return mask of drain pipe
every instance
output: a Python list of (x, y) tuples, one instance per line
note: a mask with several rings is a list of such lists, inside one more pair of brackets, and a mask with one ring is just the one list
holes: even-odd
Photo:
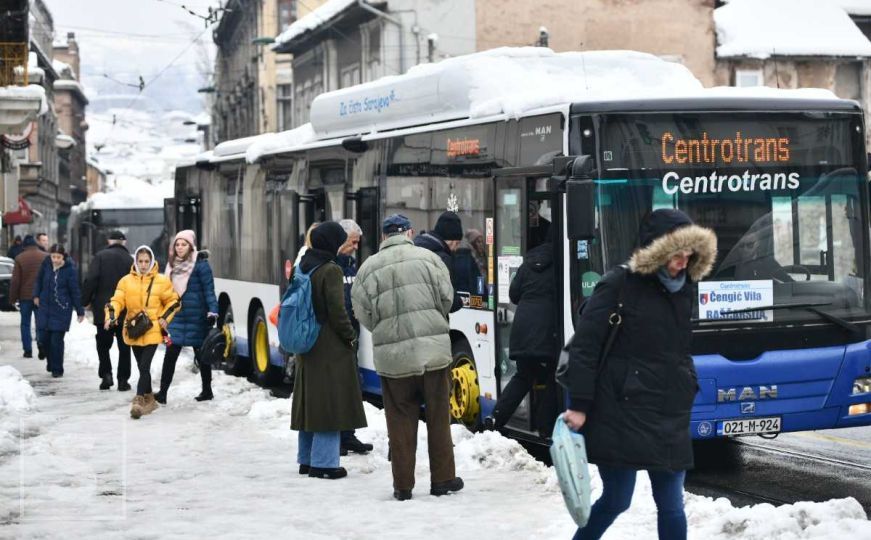
[(357, 0), (357, 6), (373, 14), (398, 26), (399, 30), (399, 54), (400, 74), (405, 73), (404, 34), (404, 28), (401, 20), (368, 4), (365, 0)]

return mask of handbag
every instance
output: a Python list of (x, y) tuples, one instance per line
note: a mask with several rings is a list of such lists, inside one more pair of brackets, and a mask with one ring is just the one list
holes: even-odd
[[(624, 303), (624, 293), (626, 278), (629, 272), (628, 265), (622, 264), (617, 267), (622, 269), (621, 278), (618, 283), (618, 296), (616, 304), (608, 319), (609, 327), (607, 336), (600, 352), (596, 373), (597, 379), (603, 368), (607, 357), (616, 339), (623, 321), (622, 316), (622, 310)], [(570, 384), (568, 373), (570, 365), (571, 348), (577, 333), (576, 332), (560, 352), (555, 375), (557, 382), (565, 388), (569, 390)], [(579, 314), (583, 312), (586, 300), (579, 310)]]
[(553, 429), (552, 444), (549, 451), (567, 509), (578, 528), (587, 525), (591, 510), (591, 484), (584, 437), (579, 433), (572, 431), (566, 424), (561, 413), (557, 419)]
[[(154, 326), (154, 322), (149, 318), (144, 308), (130, 318), (125, 321), (125, 327), (128, 337), (134, 339), (138, 339), (144, 335)], [(154, 279), (153, 277), (147, 290), (147, 295), (144, 307), (146, 308), (149, 301)]]

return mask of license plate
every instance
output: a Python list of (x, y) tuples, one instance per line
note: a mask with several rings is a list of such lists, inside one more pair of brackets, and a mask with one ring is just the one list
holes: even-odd
[(717, 427), (717, 435), (722, 436), (756, 434), (777, 433), (781, 431), (781, 417), (761, 417), (759, 418), (753, 418), (718, 422)]

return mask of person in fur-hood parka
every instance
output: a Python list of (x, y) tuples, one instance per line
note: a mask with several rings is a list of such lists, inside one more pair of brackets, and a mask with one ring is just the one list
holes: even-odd
[[(598, 465), (603, 482), (603, 495), (593, 506), (588, 524), (577, 532), (576, 538), (598, 538), (630, 504), (637, 470), (648, 470), (658, 510), (659, 537), (686, 538), (686, 522), (682, 498), (685, 472), (693, 466), (689, 413), (699, 386), (690, 351), (692, 331), (690, 322), (695, 290), (693, 285), (711, 272), (716, 256), (716, 236), (712, 230), (693, 224), (688, 216), (679, 210), (661, 209), (652, 212), (643, 218), (639, 233), (639, 246), (632, 254), (626, 267), (615, 268), (604, 276), (583, 309), (572, 345), (568, 372), (570, 405), (563, 417), (570, 428), (582, 431), (585, 435), (589, 461)], [(609, 332), (609, 319), (620, 302), (622, 323), (608, 355), (599, 359)]]

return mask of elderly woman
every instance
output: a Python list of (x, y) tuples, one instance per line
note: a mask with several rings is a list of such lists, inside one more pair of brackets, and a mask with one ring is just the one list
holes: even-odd
[(297, 355), (292, 407), (291, 429), (298, 431), (298, 453), (299, 473), (322, 479), (337, 479), (347, 476), (347, 471), (339, 466), (340, 452), (340, 432), (366, 427), (356, 363), (356, 335), (345, 307), (343, 273), (335, 261), (339, 249), (348, 236), (337, 222), (324, 222), (311, 232), (311, 246), (294, 269), (310, 275), (313, 310), (321, 328), (315, 345), (308, 353)]
[[(627, 269), (617, 268), (603, 277), (582, 314), (572, 346), (568, 373), (570, 406), (563, 416), (569, 428), (584, 431), (589, 461), (596, 464), (603, 482), (603, 493), (593, 506), (587, 525), (576, 532), (575, 540), (599, 539), (621, 513), (630, 507), (637, 470), (648, 471), (658, 512), (659, 539), (686, 539), (687, 527), (683, 504), (683, 487), (686, 471), (694, 465), (689, 428), (691, 406), (698, 388), (693, 361), (690, 355), (693, 284), (709, 274), (716, 257), (716, 236), (711, 230), (694, 225), (688, 216), (679, 210), (661, 209), (647, 215), (640, 226), (640, 246), (631, 256)], [(608, 356), (599, 358), (609, 332), (609, 319), (623, 318)]]

